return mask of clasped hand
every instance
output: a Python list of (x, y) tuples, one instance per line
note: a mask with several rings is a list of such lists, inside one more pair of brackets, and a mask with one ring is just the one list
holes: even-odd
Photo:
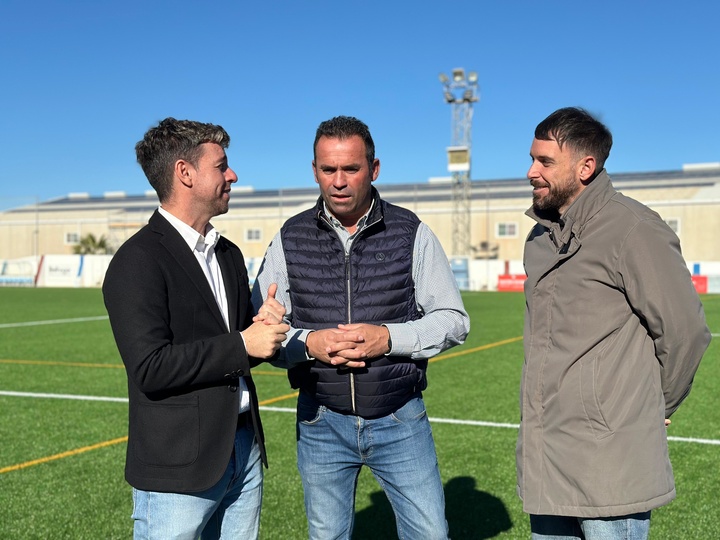
[[(306, 346), (309, 356), (325, 363), (339, 367), (356, 368), (365, 367), (365, 359), (381, 356), (389, 352), (388, 342), (389, 332), (386, 327), (368, 324), (341, 324), (334, 328), (313, 331), (307, 335)], [(268, 295), (253, 320), (253, 324), (244, 333), (257, 330), (270, 341), (259, 340), (262, 344), (264, 354), (260, 355), (247, 351), (253, 356), (267, 359), (275, 353), (285, 339), (290, 327), (282, 321), (287, 310), (276, 299), (277, 285), (273, 282), (268, 288)], [(265, 330), (259, 330), (264, 326)]]
[(341, 324), (336, 328), (325, 329), (312, 332), (307, 336), (306, 347), (309, 355), (315, 359), (334, 366), (352, 368), (364, 368), (366, 359), (381, 356), (389, 352), (388, 344), (389, 332), (386, 327), (368, 324)]
[(242, 332), (247, 352), (251, 356), (264, 359), (269, 359), (275, 354), (287, 337), (290, 326), (284, 322), (285, 308), (275, 298), (277, 286), (274, 282), (268, 289), (268, 296), (253, 319), (253, 324)]

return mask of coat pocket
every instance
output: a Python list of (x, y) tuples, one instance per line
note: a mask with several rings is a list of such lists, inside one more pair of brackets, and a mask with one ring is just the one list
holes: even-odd
[(156, 467), (179, 467), (191, 465), (198, 457), (199, 449), (199, 411), (197, 395), (170, 398), (154, 403), (141, 403), (137, 405), (137, 413), (130, 425), (130, 439), (135, 457), (143, 464)]
[(599, 440), (603, 439), (613, 434), (613, 430), (607, 421), (602, 409), (602, 405), (599, 398), (597, 370), (598, 370), (598, 357), (594, 356), (588, 359), (584, 359), (581, 363), (580, 374), (580, 396), (586, 420), (595, 438)]

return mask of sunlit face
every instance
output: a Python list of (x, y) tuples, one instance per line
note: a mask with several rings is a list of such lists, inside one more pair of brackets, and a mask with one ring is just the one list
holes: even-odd
[(330, 138), (323, 136), (318, 141), (315, 148), (315, 160), (312, 165), (316, 182), (319, 184), (322, 196), (329, 210), (350, 232), (354, 232), (358, 221), (369, 209), (371, 202), (371, 184), (378, 178), (380, 166), (379, 160), (375, 159), (371, 166), (367, 161), (365, 144), (360, 136), (353, 136), (346, 139)]
[(573, 202), (585, 187), (580, 178), (580, 161), (567, 144), (561, 149), (555, 140), (544, 140), (534, 139), (530, 151), (532, 163), (527, 175), (533, 188), (533, 205), (536, 210), (557, 210), (561, 213)]
[(205, 143), (201, 145), (203, 151), (195, 169), (196, 175), (193, 185), (193, 204), (205, 214), (210, 217), (227, 213), (229, 205), (231, 185), (239, 179), (234, 171), (229, 167), (227, 157), (223, 148), (215, 143)]

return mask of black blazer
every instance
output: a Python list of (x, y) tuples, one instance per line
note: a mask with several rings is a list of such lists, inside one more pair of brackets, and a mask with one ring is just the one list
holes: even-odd
[(250, 367), (261, 362), (248, 356), (239, 332), (252, 324), (252, 314), (248, 278), (242, 254), (236, 245), (221, 237), (215, 248), (227, 294), (231, 333), (227, 331), (222, 315), (203, 272), (188, 245), (174, 227), (156, 210), (146, 226), (124, 243), (113, 257), (104, 280), (103, 294), (116, 342), (127, 372), (129, 403), (129, 435), (126, 462), (126, 480), (140, 490), (184, 493), (206, 490), (220, 479), (230, 460), (237, 425), (239, 401), (238, 378), (243, 375), (251, 394), (251, 416), (263, 463), (267, 465), (255, 387), (250, 374)]

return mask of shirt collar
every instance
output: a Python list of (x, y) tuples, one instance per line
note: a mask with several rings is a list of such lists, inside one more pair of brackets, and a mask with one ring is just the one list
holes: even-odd
[[(334, 229), (341, 229), (345, 231), (347, 230), (341, 223), (329, 210), (326, 204), (323, 199), (323, 210), (325, 214), (328, 218)], [(373, 208), (375, 201), (376, 200), (372, 199), (371, 204), (368, 210), (358, 221), (356, 225), (356, 232), (358, 232), (365, 227), (369, 215)]]
[(208, 224), (205, 236), (202, 235), (190, 226), (163, 208), (159, 206), (158, 211), (178, 232), (187, 244), (191, 250), (197, 250), (204, 253), (207, 246), (214, 247), (218, 242), (220, 235), (212, 224)]

